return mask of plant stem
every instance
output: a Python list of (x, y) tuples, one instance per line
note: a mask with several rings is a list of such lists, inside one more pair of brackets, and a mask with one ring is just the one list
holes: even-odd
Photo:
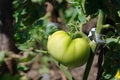
[(102, 10), (99, 10), (98, 20), (96, 29), (96, 33), (99, 34), (101, 33), (103, 25), (104, 18), (104, 14)]
[(52, 57), (52, 59), (57, 66), (61, 69), (68, 79), (69, 80), (74, 80), (74, 79), (66, 66), (63, 65), (54, 59)]
[(90, 43), (91, 51), (88, 61), (86, 65), (85, 72), (84, 73), (83, 80), (87, 80), (89, 74), (93, 61), (94, 57), (94, 53), (96, 49), (97, 46), (95, 45), (97, 44), (91, 41)]
[(39, 53), (47, 54), (48, 52), (44, 50), (40, 50), (36, 49), (35, 51)]
[[(94, 56), (96, 54), (94, 54), (98, 45), (95, 43), (91, 41), (90, 44), (91, 49), (91, 53), (89, 57), (88, 61), (86, 65), (85, 71), (83, 76), (83, 80), (87, 80), (91, 67), (93, 62)], [(99, 34), (101, 33), (103, 26), (102, 28), (103, 24), (103, 21), (104, 15), (102, 11), (103, 10), (99, 10), (99, 11), (98, 19), (97, 24), (96, 28), (97, 27), (96, 29), (96, 33)]]
[(88, 36), (83, 33), (84, 32), (79, 32), (82, 37), (83, 38), (88, 41), (89, 44), (91, 41)]
[(74, 79), (71, 74), (64, 65), (60, 64), (60, 66), (59, 66), (61, 70), (62, 70), (69, 80), (74, 80)]

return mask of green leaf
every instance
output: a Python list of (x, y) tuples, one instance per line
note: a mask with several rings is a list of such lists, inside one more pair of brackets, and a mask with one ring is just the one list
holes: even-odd
[(4, 51), (0, 51), (0, 63), (4, 61), (5, 56), (6, 52)]
[(19, 70), (25, 71), (29, 69), (27, 66), (18, 64), (17, 67), (18, 71)]
[(20, 75), (11, 75), (10, 73), (7, 73), (3, 74), (0, 78), (0, 80), (20, 80)]
[(108, 74), (104, 76), (104, 78), (109, 80), (111, 77), (111, 76), (112, 75)]
[(120, 17), (120, 9), (118, 12), (118, 16)]
[(116, 39), (114, 38), (107, 38), (106, 41), (107, 45), (108, 44), (111, 42), (116, 42)]

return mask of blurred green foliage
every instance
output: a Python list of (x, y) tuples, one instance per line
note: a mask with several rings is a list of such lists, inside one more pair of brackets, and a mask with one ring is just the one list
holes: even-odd
[[(56, 0), (56, 3), (54, 4), (53, 5), (55, 9), (56, 10), (57, 10), (62, 21), (69, 30), (69, 32), (74, 32), (78, 30), (79, 26), (81, 26), (86, 23), (90, 20), (97, 16), (99, 8), (100, 9), (102, 9), (104, 11), (106, 18), (105, 24), (109, 24), (113, 26), (113, 31), (107, 31), (106, 29), (107, 33), (105, 35), (106, 43), (105, 45), (108, 49), (104, 56), (103, 66), (104, 70), (102, 79), (105, 80), (110, 80), (110, 79), (114, 80), (114, 76), (118, 68), (120, 68), (120, 36), (120, 1), (118, 0)], [(51, 58), (49, 55), (46, 54), (48, 53), (47, 50), (46, 46), (49, 35), (59, 29), (55, 28), (55, 27), (48, 29), (49, 31), (47, 32), (46, 26), (48, 25), (48, 17), (46, 17), (45, 2), (51, 0), (14, 0), (13, 3), (14, 8), (15, 12), (14, 12), (13, 16), (15, 20), (14, 30), (15, 32), (14, 36), (16, 43), (16, 44), (23, 54), (21, 55), (25, 55), (24, 57), (19, 59), (20, 60), (15, 60), (18, 62), (18, 66), (17, 67), (18, 71), (25, 71), (29, 70), (30, 67), (29, 67), (25, 65), (21, 65), (20, 63), (25, 62), (30, 62), (34, 61), (35, 57), (40, 54), (42, 56), (39, 61), (42, 65), (43, 66), (39, 69), (40, 73), (47, 73), (49, 69), (48, 68), (48, 63), (53, 60)], [(7, 80), (9, 77), (9, 80), (20, 80), (20, 78), (19, 74), (14, 76), (8, 73), (7, 73), (0, 77), (0, 80)], [(7, 54), (8, 53), (2, 52), (0, 52), (0, 63), (2, 63)], [(113, 22), (111, 24), (109, 20), (106, 19), (109, 19)], [(88, 18), (89, 16), (89, 20)]]

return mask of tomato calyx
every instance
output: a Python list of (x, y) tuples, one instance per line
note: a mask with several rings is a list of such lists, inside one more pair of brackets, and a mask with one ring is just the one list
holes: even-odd
[(89, 44), (91, 42), (90, 38), (84, 33), (81, 31), (75, 31), (77, 32), (72, 33), (74, 32), (67, 32), (67, 33), (71, 38), (72, 40), (77, 38), (81, 38), (85, 39)]

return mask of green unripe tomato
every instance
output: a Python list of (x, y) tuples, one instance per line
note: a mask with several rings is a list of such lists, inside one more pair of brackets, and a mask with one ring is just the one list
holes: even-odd
[(48, 51), (52, 57), (53, 57), (61, 63), (66, 66), (71, 67), (75, 67), (83, 65), (88, 60), (90, 52), (90, 47), (88, 43), (85, 39), (81, 38), (72, 39), (65, 31), (58, 31), (54, 32), (48, 39), (47, 46)]

